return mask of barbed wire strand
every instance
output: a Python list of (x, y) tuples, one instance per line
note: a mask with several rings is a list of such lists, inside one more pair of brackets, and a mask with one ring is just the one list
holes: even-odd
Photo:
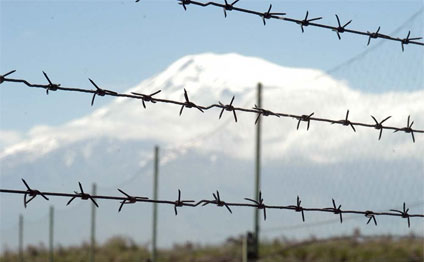
[(377, 227), (377, 216), (390, 216), (403, 218), (407, 219), (408, 228), (410, 226), (410, 219), (415, 217), (424, 218), (424, 214), (410, 214), (405, 202), (404, 201), (402, 210), (390, 209), (390, 212), (377, 212), (369, 210), (364, 211), (356, 210), (347, 210), (341, 209), (342, 205), (337, 205), (335, 200), (332, 198), (332, 206), (324, 208), (310, 207), (305, 207), (301, 205), (301, 201), (298, 195), (295, 205), (269, 205), (265, 203), (260, 191), (258, 201), (248, 198), (244, 198), (247, 202), (229, 202), (223, 201), (218, 191), (212, 194), (213, 200), (204, 199), (199, 201), (182, 199), (182, 193), (179, 188), (177, 200), (155, 200), (142, 196), (134, 196), (129, 194), (121, 189), (117, 189), (123, 196), (99, 195), (92, 195), (85, 193), (82, 185), (79, 181), (79, 192), (70, 193), (52, 192), (42, 192), (36, 189), (31, 188), (23, 178), (22, 180), (27, 190), (5, 189), (0, 189), (0, 193), (19, 194), (24, 195), (24, 207), (26, 208), (35, 197), (40, 196), (49, 201), (48, 196), (62, 197), (69, 198), (67, 205), (77, 198), (83, 200), (91, 200), (96, 207), (100, 207), (95, 199), (121, 201), (118, 210), (120, 213), (124, 205), (133, 204), (140, 202), (163, 204), (174, 206), (175, 215), (178, 215), (177, 207), (194, 207), (210, 205), (214, 205), (218, 207), (224, 207), (232, 214), (232, 207), (248, 207), (263, 210), (263, 216), (266, 221), (266, 209), (290, 210), (301, 213), (302, 222), (305, 222), (305, 212), (321, 212), (332, 213), (338, 216), (341, 224), (343, 221), (343, 214), (362, 215), (366, 217), (368, 225), (372, 221)]
[[(322, 226), (328, 226), (339, 222), (339, 218), (332, 218), (324, 220), (316, 221), (312, 223), (304, 224), (301, 223), (287, 226), (283, 226), (267, 227), (262, 229), (261, 232), (266, 235), (280, 231), (289, 231), (287, 230), (294, 231), (313, 227)], [(354, 215), (343, 216), (343, 221), (360, 219), (362, 218)], [(417, 207), (422, 206), (424, 202), (420, 201), (408, 205), (409, 208)], [(383, 210), (388, 210), (392, 208), (385, 208), (383, 209), (379, 209), (378, 212), (383, 212)]]
[(24, 79), (6, 78), (17, 70), (13, 70), (3, 75), (0, 75), (0, 84), (5, 82), (22, 83), (29, 87), (45, 89), (48, 96), (49, 91), (65, 91), (78, 92), (92, 94), (91, 104), (93, 107), (96, 96), (105, 96), (122, 97), (141, 100), (143, 108), (147, 108), (147, 103), (158, 103), (173, 104), (181, 106), (179, 113), (180, 116), (183, 112), (184, 108), (192, 108), (202, 112), (215, 108), (221, 109), (219, 116), (219, 120), (225, 111), (232, 112), (235, 122), (239, 121), (238, 120), (236, 111), (257, 114), (256, 124), (261, 116), (269, 116), (297, 119), (297, 130), (302, 122), (306, 122), (306, 129), (309, 130), (311, 121), (322, 122), (341, 125), (350, 127), (355, 133), (358, 126), (375, 129), (379, 131), (378, 140), (382, 137), (383, 130), (390, 130), (394, 132), (402, 132), (411, 134), (412, 140), (415, 144), (415, 133), (424, 133), (424, 130), (414, 129), (412, 128), (414, 121), (408, 116), (405, 127), (398, 127), (382, 125), (392, 117), (389, 116), (380, 121), (372, 115), (370, 116), (374, 123), (354, 122), (349, 119), (349, 111), (348, 109), (343, 120), (337, 120), (326, 118), (313, 117), (315, 113), (299, 115), (279, 112), (275, 112), (262, 108), (257, 107), (256, 105), (252, 108), (235, 107), (233, 104), (235, 97), (234, 95), (228, 105), (221, 102), (207, 106), (199, 105), (189, 99), (188, 93), (184, 88), (184, 102), (173, 100), (153, 97), (162, 91), (159, 90), (150, 94), (145, 94), (133, 92), (130, 94), (120, 93), (113, 91), (100, 88), (90, 77), (89, 80), (96, 89), (94, 90), (68, 87), (64, 87), (59, 84), (54, 84), (44, 71), (43, 74), (49, 84), (34, 84)]
[(272, 8), (272, 3), (269, 6), (266, 12), (262, 12), (238, 7), (234, 5), (240, 0), (236, 0), (229, 4), (226, 0), (224, 0), (224, 3), (210, 2), (201, 2), (189, 0), (178, 0), (178, 2), (187, 12), (187, 5), (195, 5), (203, 7), (214, 6), (223, 9), (225, 19), (227, 16), (227, 12), (234, 11), (256, 15), (262, 18), (263, 24), (266, 25), (266, 20), (271, 19), (275, 19), (298, 24), (301, 28), (302, 33), (304, 33), (307, 26), (317, 27), (333, 31), (335, 32), (339, 40), (341, 40), (341, 34), (346, 33), (367, 36), (368, 40), (367, 45), (369, 45), (372, 39), (377, 39), (377, 38), (394, 41), (397, 41), (401, 43), (402, 52), (404, 51), (405, 45), (412, 44), (422, 46), (424, 46), (424, 42), (417, 42), (423, 38), (421, 37), (411, 37), (411, 31), (408, 31), (406, 38), (400, 38), (380, 33), (381, 26), (378, 27), (376, 31), (360, 31), (347, 28), (347, 26), (353, 21), (351, 20), (343, 24), (337, 14), (335, 14), (337, 26), (322, 24), (315, 22), (322, 19), (324, 17), (319, 17), (309, 18), (309, 11), (306, 11), (305, 17), (301, 19), (290, 18), (285, 16), (286, 12), (271, 12)]

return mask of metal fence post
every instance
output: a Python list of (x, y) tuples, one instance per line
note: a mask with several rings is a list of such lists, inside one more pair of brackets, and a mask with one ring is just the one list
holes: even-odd
[(49, 261), (52, 262), (54, 261), (54, 247), (53, 243), (54, 239), (54, 207), (52, 206), (50, 206), (49, 227)]
[[(255, 194), (254, 199), (259, 202), (260, 180), (260, 172), (261, 150), (261, 146), (260, 148), (261, 142), (261, 117), (259, 117), (256, 127), (256, 145), (255, 150), (256, 148), (255, 155)], [(254, 247), (257, 257), (259, 253), (259, 230), (260, 232), (259, 223), (259, 209), (254, 209)], [(262, 84), (258, 82), (257, 91), (257, 107), (262, 108)]]
[[(157, 203), (153, 203), (153, 210), (152, 241), (152, 262), (156, 262), (157, 260), (157, 216), (158, 218), (157, 211)], [(155, 145), (154, 154), (154, 171), (153, 192), (153, 200), (157, 200), (158, 198), (158, 185), (159, 163), (159, 147)]]
[(22, 262), (24, 261), (23, 242), (23, 229), (24, 231), (23, 224), (23, 216), (21, 213), (19, 216), (19, 249), (19, 261)]
[[(92, 204), (91, 215), (91, 235), (90, 254), (90, 262), (94, 262), (95, 260), (95, 244), (96, 246), (95, 239), (95, 217), (96, 207), (93, 202)], [(97, 184), (93, 183), (92, 190), (92, 195), (95, 196), (96, 194), (96, 185)]]

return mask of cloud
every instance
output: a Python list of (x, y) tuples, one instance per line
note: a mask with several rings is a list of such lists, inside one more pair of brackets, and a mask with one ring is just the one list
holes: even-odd
[(11, 145), (19, 143), (23, 138), (21, 133), (17, 131), (5, 130), (0, 130), (0, 148), (2, 148), (2, 149)]

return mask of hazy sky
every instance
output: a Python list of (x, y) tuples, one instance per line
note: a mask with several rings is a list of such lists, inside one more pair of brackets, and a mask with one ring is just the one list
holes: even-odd
[[(340, 42), (334, 32), (317, 28), (306, 28), (303, 35), (298, 25), (277, 21), (268, 21), (267, 26), (263, 26), (261, 18), (230, 11), (226, 20), (221, 9), (212, 7), (189, 6), (187, 12), (174, 0), (152, 1), (144, 0), (138, 3), (131, 1), (8, 1), (2, 0), (0, 4), (1, 12), (0, 71), (18, 70), (12, 77), (23, 78), (33, 82), (46, 83), (41, 70), (46, 71), (54, 82), (67, 86), (92, 88), (87, 78), (92, 78), (102, 87), (123, 92), (144, 79), (163, 70), (172, 62), (185, 55), (207, 52), (225, 53), (234, 52), (250, 56), (257, 56), (284, 66), (304, 67), (327, 70), (371, 48), (377, 41), (373, 41), (370, 47), (366, 46), (367, 38), (356, 35), (344, 34)], [(380, 25), (382, 33), (391, 33), (423, 7), (423, 1), (333, 1), (239, 1), (238, 6), (265, 11), (272, 2), (274, 12), (286, 11), (289, 17), (303, 18), (307, 9), (312, 17), (323, 16), (322, 23), (336, 24), (335, 13), (339, 15), (343, 22), (354, 19), (349, 27), (360, 30), (376, 30)], [(21, 85), (3, 84), (1, 90), (1, 116), (0, 129), (24, 132), (36, 125), (56, 125), (87, 114), (94, 110), (89, 106), (90, 98), (82, 94), (54, 93), (47, 97), (42, 90), (32, 90)], [(402, 54), (399, 42), (387, 43), (386, 50), (398, 56), (382, 62), (372, 70), (380, 68), (398, 70), (395, 66), (402, 68), (412, 59), (423, 58), (423, 48), (418, 46), (406, 46), (406, 52)], [(414, 36), (423, 34), (422, 22), (415, 21), (408, 26)], [(396, 90), (415, 90), (423, 87), (415, 85), (404, 85)], [(96, 100), (97, 106), (107, 103), (110, 98)], [(396, 76), (398, 81), (402, 83), (409, 75)], [(402, 38), (408, 33), (406, 28), (396, 35)], [(386, 90), (379, 87), (372, 91), (382, 92)], [(394, 89), (387, 85), (387, 90)], [(354, 72), (349, 75), (355, 77)]]

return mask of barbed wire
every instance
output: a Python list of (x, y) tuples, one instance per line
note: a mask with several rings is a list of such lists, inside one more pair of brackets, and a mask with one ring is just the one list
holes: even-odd
[(302, 201), (298, 195), (295, 205), (266, 205), (262, 196), (262, 192), (259, 191), (258, 200), (248, 198), (244, 198), (247, 202), (227, 202), (222, 200), (219, 191), (212, 194), (213, 198), (212, 200), (203, 199), (198, 201), (182, 199), (182, 193), (179, 188), (177, 200), (155, 200), (142, 196), (134, 196), (127, 193), (121, 189), (116, 189), (124, 196), (96, 195), (92, 195), (85, 192), (81, 183), (78, 183), (80, 191), (72, 193), (50, 192), (42, 192), (36, 189), (31, 188), (23, 178), (22, 180), (27, 190), (5, 189), (0, 189), (0, 193), (19, 194), (24, 195), (24, 207), (26, 208), (35, 197), (40, 196), (48, 201), (50, 196), (70, 198), (66, 205), (68, 205), (74, 200), (78, 198), (82, 200), (91, 200), (96, 207), (100, 207), (95, 199), (110, 200), (116, 200), (121, 202), (117, 212), (121, 212), (124, 205), (133, 204), (140, 202), (170, 205), (174, 207), (175, 216), (179, 214), (177, 208), (186, 207), (194, 207), (210, 205), (214, 205), (218, 207), (224, 207), (232, 214), (232, 207), (248, 207), (263, 210), (263, 216), (266, 221), (266, 209), (290, 210), (301, 213), (302, 222), (305, 222), (305, 212), (321, 212), (332, 213), (338, 216), (341, 224), (343, 221), (343, 214), (352, 214), (365, 216), (368, 224), (372, 221), (377, 227), (377, 216), (393, 216), (407, 219), (408, 227), (410, 227), (410, 218), (416, 217), (420, 218), (424, 218), (424, 214), (410, 214), (405, 202), (404, 201), (402, 210), (390, 209), (390, 212), (377, 212), (369, 210), (364, 211), (356, 210), (347, 210), (341, 209), (342, 205), (337, 205), (335, 200), (332, 198), (332, 206), (324, 208), (310, 207), (305, 207), (301, 205)]
[(240, 0), (236, 0), (230, 3), (224, 0), (224, 3), (210, 2), (201, 2), (189, 0), (178, 0), (178, 2), (187, 12), (187, 6), (192, 4), (203, 7), (213, 6), (218, 7), (223, 9), (225, 19), (227, 16), (227, 12), (234, 11), (256, 15), (262, 18), (263, 24), (266, 25), (266, 20), (271, 19), (276, 19), (297, 24), (300, 26), (302, 33), (304, 33), (305, 27), (310, 26), (317, 27), (333, 31), (337, 34), (338, 39), (341, 40), (341, 34), (346, 33), (367, 36), (368, 40), (367, 45), (369, 45), (372, 39), (377, 39), (377, 38), (394, 41), (397, 41), (401, 43), (402, 53), (404, 50), (404, 46), (410, 44), (424, 46), (424, 42), (417, 42), (423, 37), (411, 37), (411, 31), (408, 31), (406, 38), (399, 38), (380, 33), (381, 26), (379, 26), (376, 31), (360, 31), (347, 28), (347, 26), (353, 21), (351, 20), (343, 24), (337, 14), (335, 15), (337, 23), (337, 26), (322, 24), (314, 22), (323, 18), (320, 17), (309, 18), (309, 11), (306, 11), (305, 17), (301, 19), (290, 18), (285, 16), (286, 12), (271, 12), (272, 8), (272, 3), (269, 6), (266, 12), (262, 12), (238, 7), (234, 5)]
[(180, 116), (183, 112), (184, 108), (192, 108), (202, 112), (215, 108), (221, 109), (219, 116), (220, 120), (225, 111), (232, 112), (235, 122), (239, 121), (238, 120), (236, 111), (258, 114), (254, 124), (258, 123), (260, 117), (269, 116), (297, 119), (297, 130), (302, 122), (306, 122), (306, 130), (309, 130), (311, 121), (322, 122), (339, 125), (348, 126), (355, 132), (358, 126), (375, 129), (379, 131), (378, 140), (382, 137), (383, 130), (391, 130), (395, 133), (400, 132), (411, 134), (412, 140), (415, 144), (415, 133), (424, 133), (424, 130), (412, 129), (414, 123), (408, 115), (406, 127), (398, 127), (382, 125), (392, 117), (389, 116), (380, 121), (372, 115), (370, 116), (375, 123), (354, 122), (349, 119), (349, 110), (347, 110), (344, 119), (339, 120), (324, 118), (313, 117), (315, 113), (304, 114), (300, 115), (278, 112), (274, 112), (267, 109), (257, 107), (256, 105), (252, 108), (235, 107), (233, 104), (235, 97), (234, 95), (228, 105), (221, 102), (207, 106), (203, 106), (196, 103), (189, 99), (188, 92), (184, 89), (184, 102), (153, 97), (162, 91), (159, 90), (150, 94), (145, 94), (134, 92), (130, 94), (120, 93), (113, 91), (100, 88), (90, 77), (89, 80), (96, 89), (94, 90), (78, 88), (64, 87), (59, 84), (54, 84), (44, 71), (43, 74), (49, 84), (34, 84), (24, 79), (6, 78), (17, 70), (13, 70), (3, 75), (0, 75), (0, 84), (7, 82), (22, 83), (29, 87), (45, 89), (48, 96), (49, 91), (67, 91), (93, 94), (91, 101), (91, 106), (93, 106), (95, 101), (96, 96), (105, 96), (122, 97), (141, 100), (143, 108), (147, 108), (146, 104), (150, 102), (154, 104), (159, 103), (173, 104), (181, 106), (179, 113)]

